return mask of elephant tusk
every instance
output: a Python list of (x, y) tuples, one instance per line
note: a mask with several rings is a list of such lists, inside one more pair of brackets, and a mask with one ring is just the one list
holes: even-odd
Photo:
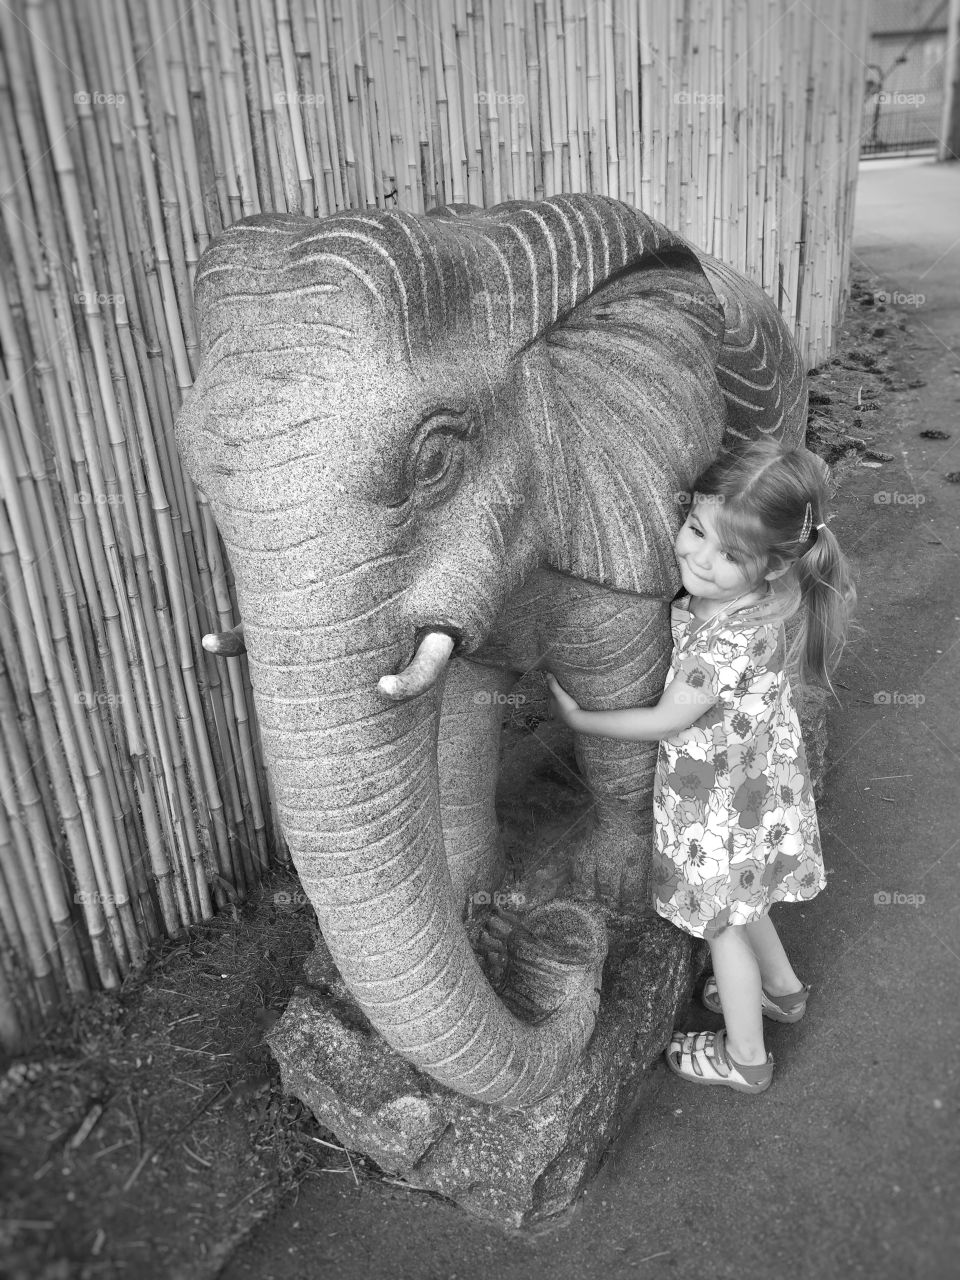
[(226, 631), (205, 634), (201, 641), (202, 647), (208, 652), (223, 657), (230, 657), (239, 656), (247, 651), (244, 636), (244, 625), (242, 621), (235, 627)]
[(378, 683), (379, 690), (387, 697), (395, 701), (405, 700), (421, 694), (433, 686), (443, 670), (453, 650), (455, 643), (454, 637), (444, 631), (429, 631), (424, 634), (410, 663), (401, 672), (382, 676)]

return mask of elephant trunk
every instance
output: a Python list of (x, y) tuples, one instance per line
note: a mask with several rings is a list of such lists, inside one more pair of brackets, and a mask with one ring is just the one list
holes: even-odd
[[(378, 689), (378, 675), (401, 664), (402, 648), (399, 642), (379, 646), (371, 634), (358, 638), (357, 630), (339, 620), (340, 634), (313, 619), (303, 627), (302, 653), (291, 654), (289, 629), (258, 618), (254, 600), (243, 601), (249, 661), (263, 744), (276, 788), (279, 817), (305, 890), (313, 902), (325, 941), (347, 985), (375, 1027), (396, 1051), (439, 1082), (485, 1103), (524, 1107), (555, 1090), (581, 1054), (594, 1029), (599, 965), (570, 963), (563, 986), (552, 991), (547, 1016), (531, 1020), (516, 1016), (490, 987), (466, 938), (443, 847), (436, 752), (437, 719), (444, 684), (443, 676), (428, 686), (453, 644), (450, 636), (429, 633), (406, 672), (394, 678), (404, 700), (387, 705)], [(544, 942), (548, 952), (562, 957), (568, 922), (549, 921)], [(530, 1018), (521, 993), (513, 1007)], [(422, 697), (404, 697), (418, 683)]]

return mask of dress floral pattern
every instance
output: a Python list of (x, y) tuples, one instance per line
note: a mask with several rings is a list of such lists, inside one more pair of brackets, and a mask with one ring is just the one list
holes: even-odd
[(709, 939), (729, 925), (743, 925), (764, 917), (773, 902), (814, 898), (826, 885), (817, 817), (799, 723), (784, 666), (785, 648), (782, 624), (763, 620), (764, 602), (714, 617), (696, 632), (687, 595), (674, 603), (672, 610), (674, 649), (667, 685), (675, 679), (718, 697), (718, 702), (690, 727), (661, 741), (655, 782), (653, 883), (657, 913), (690, 934)]

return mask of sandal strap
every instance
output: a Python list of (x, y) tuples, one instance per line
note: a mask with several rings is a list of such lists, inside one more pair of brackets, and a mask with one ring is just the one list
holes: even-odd
[[(805, 1007), (812, 988), (805, 984), (796, 992), (785, 995), (772, 995), (765, 988), (761, 988), (762, 1009), (765, 1013), (770, 1010), (784, 1014), (790, 1014)], [(701, 998), (708, 1008), (714, 1010), (714, 1005), (718, 1006), (714, 1011), (720, 1012), (720, 1002), (718, 986), (715, 977), (710, 975), (704, 985)]]
[(710, 1073), (727, 1078), (730, 1072), (726, 1056), (721, 1052), (717, 1053), (717, 1032), (686, 1033), (676, 1038), (679, 1057), (679, 1065), (683, 1073), (704, 1078)]
[(716, 1032), (715, 1051), (718, 1056), (722, 1056), (725, 1065), (727, 1069), (725, 1074), (729, 1075), (732, 1070), (737, 1072), (748, 1084), (760, 1084), (768, 1077), (773, 1061), (772, 1056), (768, 1052), (766, 1062), (761, 1064), (742, 1064), (733, 1059), (729, 1052), (726, 1042), (726, 1028)]
[(806, 1003), (810, 990), (809, 986), (803, 985), (799, 991), (785, 995), (773, 995), (762, 988), (762, 995), (769, 1003), (774, 1005), (784, 1012), (789, 1012)]

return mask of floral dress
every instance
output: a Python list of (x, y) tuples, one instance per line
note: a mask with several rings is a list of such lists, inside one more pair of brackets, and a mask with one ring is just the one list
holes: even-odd
[(693, 619), (687, 595), (674, 603), (672, 610), (674, 649), (667, 685), (676, 680), (718, 696), (719, 701), (689, 728), (661, 740), (655, 783), (653, 882), (656, 912), (688, 933), (709, 939), (728, 925), (743, 925), (763, 918), (772, 902), (807, 900), (817, 895), (826, 885), (816, 812), (799, 723), (784, 666), (785, 646), (782, 624), (763, 620), (764, 601), (713, 618), (691, 635)]

